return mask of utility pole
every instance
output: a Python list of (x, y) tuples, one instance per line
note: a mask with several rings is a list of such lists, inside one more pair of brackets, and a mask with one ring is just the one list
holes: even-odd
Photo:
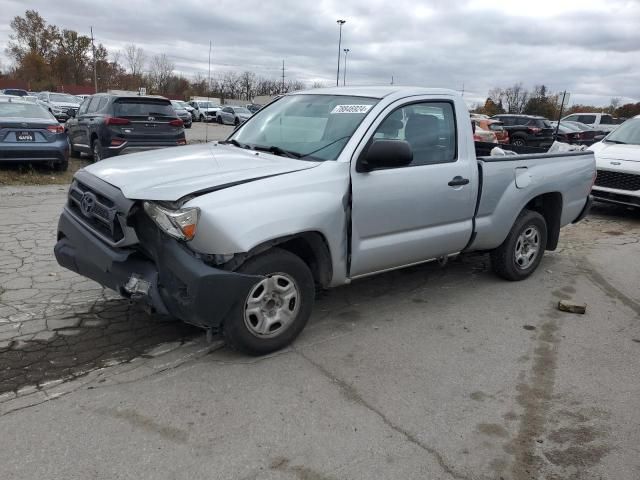
[(346, 78), (347, 58), (347, 54), (348, 54), (350, 50), (349, 48), (344, 48), (346, 49), (343, 49), (345, 55), (344, 60), (343, 82), (343, 86), (346, 86)]
[(463, 81), (462, 86), (461, 96), (464, 96), (465, 86), (464, 87), (464, 83)]
[(282, 93), (285, 93), (285, 62), (283, 58), (282, 65)]
[(394, 85), (394, 77), (392, 74), (391, 79), (391, 85)]
[(97, 74), (97, 66), (95, 49), (93, 31), (91, 26), (90, 28), (93, 58), (94, 80), (94, 85), (95, 93), (98, 93)]
[(554, 140), (557, 139), (560, 123), (562, 117), (563, 109), (565, 103), (565, 99), (567, 94), (566, 89), (564, 92), (563, 90), (562, 100), (560, 108), (559, 115), (555, 131)]
[(339, 34), (338, 55), (337, 73), (336, 80), (336, 86), (339, 86), (339, 75), (341, 55), (341, 37), (342, 27), (346, 22), (346, 20), (340, 19), (338, 19), (337, 22), (339, 26)]

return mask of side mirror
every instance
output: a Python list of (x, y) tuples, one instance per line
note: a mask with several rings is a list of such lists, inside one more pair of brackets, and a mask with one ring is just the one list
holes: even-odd
[(74, 118), (76, 116), (76, 112), (75, 109), (69, 108), (66, 113), (69, 118)]
[(357, 164), (356, 172), (368, 172), (376, 169), (400, 167), (409, 165), (413, 159), (413, 153), (411, 147), (408, 142), (401, 140), (394, 140), (381, 139), (374, 140), (366, 151), (360, 158)]

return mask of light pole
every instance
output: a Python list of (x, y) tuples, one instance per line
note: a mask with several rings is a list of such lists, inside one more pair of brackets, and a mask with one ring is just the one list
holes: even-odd
[(342, 27), (346, 22), (346, 20), (340, 19), (338, 19), (337, 22), (339, 26), (339, 35), (338, 56), (337, 72), (336, 81), (336, 86), (339, 86), (339, 75), (341, 51), (341, 37)]
[(344, 61), (343, 80), (343, 86), (346, 86), (346, 77), (347, 57), (348, 52), (349, 54), (350, 49), (346, 48), (342, 50), (344, 51)]

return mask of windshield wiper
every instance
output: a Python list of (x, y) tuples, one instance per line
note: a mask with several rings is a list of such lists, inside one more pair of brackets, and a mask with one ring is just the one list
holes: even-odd
[(621, 144), (627, 144), (627, 142), (617, 140), (605, 139), (604, 141), (608, 143)]
[(346, 136), (344, 136), (330, 142), (321, 147), (300, 156), (302, 157), (299, 158), (304, 158), (309, 157), (318, 152), (333, 145), (338, 142), (343, 140), (348, 139), (352, 136), (350, 135)]
[(220, 141), (217, 143), (222, 144), (230, 144), (240, 148), (247, 149), (249, 148), (249, 146), (245, 144), (241, 144), (241, 143), (234, 139), (232, 139), (230, 140)]
[(284, 156), (290, 158), (300, 159), (303, 155), (297, 152), (286, 150), (280, 147), (276, 146), (268, 146), (254, 145), (251, 147), (255, 150), (268, 152), (280, 156)]

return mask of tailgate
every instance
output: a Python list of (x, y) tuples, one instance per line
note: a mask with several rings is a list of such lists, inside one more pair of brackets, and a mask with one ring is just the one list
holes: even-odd
[(114, 102), (114, 114), (118, 118), (130, 121), (121, 125), (110, 125), (111, 129), (121, 137), (128, 140), (136, 140), (141, 141), (157, 139), (175, 139), (182, 133), (183, 127), (169, 101), (161, 99), (131, 98), (123, 98)]

